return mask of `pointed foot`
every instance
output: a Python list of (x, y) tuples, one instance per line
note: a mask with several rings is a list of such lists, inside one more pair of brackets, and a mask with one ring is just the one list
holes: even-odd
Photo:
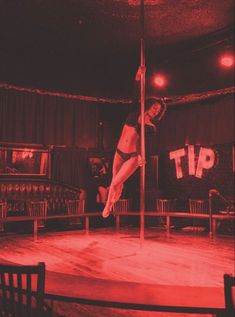
[(104, 209), (102, 213), (102, 217), (104, 218), (108, 218), (110, 214), (110, 210), (108, 209)]

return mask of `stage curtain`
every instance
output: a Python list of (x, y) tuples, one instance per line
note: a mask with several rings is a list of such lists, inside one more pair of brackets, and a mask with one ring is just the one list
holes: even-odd
[(169, 106), (164, 118), (160, 123), (157, 130), (155, 141), (153, 152), (156, 152), (156, 147), (159, 150), (171, 150), (188, 144), (197, 145), (209, 145), (229, 143), (234, 142), (234, 98), (232, 94), (214, 99), (207, 99), (202, 102), (182, 105)]
[(86, 102), (58, 97), (44, 95), (40, 95), (24, 92), (20, 92), (9, 90), (0, 90), (0, 141), (11, 142), (41, 144), (47, 144), (74, 146), (84, 147), (88, 148), (92, 147), (96, 147), (97, 143), (98, 104), (90, 102)]
[(57, 181), (63, 183), (74, 186), (80, 188), (86, 189), (87, 179), (87, 170), (88, 166), (87, 155), (87, 150), (80, 148), (59, 148), (61, 147), (53, 149), (52, 166), (52, 179)]
[[(9, 90), (0, 90), (0, 141), (11, 142), (34, 143), (73, 146), (88, 148), (96, 148), (98, 144), (98, 128), (99, 116), (102, 111), (102, 107), (96, 103), (67, 99), (60, 97), (47, 96)], [(201, 102), (182, 105), (169, 106), (165, 116), (158, 126), (156, 134), (150, 137), (150, 140), (146, 140), (146, 144), (151, 154), (158, 154), (159, 151), (177, 148), (186, 144), (203, 145), (208, 145), (230, 143), (234, 142), (234, 101), (233, 94), (219, 97), (207, 99)], [(116, 130), (120, 129), (122, 125), (120, 114), (119, 116), (113, 115), (114, 120), (110, 126), (107, 117), (101, 119), (104, 123), (104, 141), (110, 137), (109, 145), (113, 147), (119, 134)], [(112, 109), (121, 114), (124, 110), (110, 104), (108, 113), (113, 114)], [(107, 141), (103, 143), (107, 147)]]

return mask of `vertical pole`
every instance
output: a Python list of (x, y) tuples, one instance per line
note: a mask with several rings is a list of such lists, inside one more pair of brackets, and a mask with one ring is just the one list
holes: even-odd
[(212, 214), (212, 193), (210, 189), (209, 194), (209, 235), (212, 236), (213, 234)]
[(52, 179), (52, 155), (53, 147), (51, 144), (48, 149), (48, 178), (51, 179)]
[(167, 230), (169, 233), (170, 229), (170, 216), (166, 216), (166, 224)]
[[(141, 102), (141, 157), (143, 162), (145, 162), (145, 127), (144, 122), (145, 100), (145, 75), (146, 71), (145, 62), (145, 52), (144, 29), (144, 0), (141, 0), (141, 18), (140, 16), (141, 24), (141, 39), (140, 46), (141, 50), (140, 55), (141, 77), (141, 94), (140, 98)], [(143, 163), (140, 169), (140, 239), (143, 240), (144, 238), (144, 231), (145, 221), (144, 217), (145, 209), (145, 163)]]
[(85, 230), (87, 236), (89, 233), (89, 216), (86, 216), (85, 219)]
[(120, 229), (120, 215), (116, 215), (115, 219), (116, 217), (116, 232), (118, 233)]
[(34, 219), (33, 222), (33, 226), (34, 236), (34, 240), (37, 240), (38, 238), (38, 220)]

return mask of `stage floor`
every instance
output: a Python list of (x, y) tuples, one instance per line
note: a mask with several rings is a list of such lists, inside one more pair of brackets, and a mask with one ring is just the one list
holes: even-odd
[[(139, 228), (125, 227), (117, 234), (113, 228), (92, 229), (88, 235), (82, 230), (78, 230), (58, 232), (41, 232), (37, 241), (33, 241), (32, 235), (21, 235), (7, 234), (0, 237), (0, 259), (22, 264), (34, 264), (41, 261), (45, 261), (47, 270), (88, 277), (165, 285), (175, 285), (209, 287), (223, 287), (223, 273), (234, 273), (234, 236), (217, 236), (211, 239), (207, 233), (175, 232), (167, 233), (156, 228), (149, 228), (145, 230), (145, 241), (140, 241), (139, 236)], [(198, 316), (194, 315), (129, 311), (119, 309), (101, 308), (61, 303), (57, 305), (59, 311), (70, 317), (110, 316), (115, 317), (133, 316), (137, 317), (164, 316)]]

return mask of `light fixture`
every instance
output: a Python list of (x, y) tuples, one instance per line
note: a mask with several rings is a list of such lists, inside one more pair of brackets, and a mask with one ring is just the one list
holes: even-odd
[(231, 53), (225, 53), (227, 54), (222, 54), (224, 55), (220, 56), (219, 61), (221, 66), (225, 68), (230, 68), (234, 66), (234, 55)]
[(166, 77), (162, 74), (157, 74), (153, 76), (153, 80), (154, 86), (161, 88), (164, 88), (166, 86), (167, 82)]

